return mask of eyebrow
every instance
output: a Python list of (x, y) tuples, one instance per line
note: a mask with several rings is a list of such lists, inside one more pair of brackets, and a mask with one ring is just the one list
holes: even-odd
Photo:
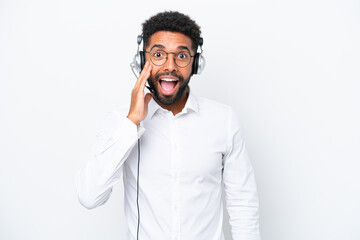
[(190, 49), (186, 46), (179, 46), (178, 49), (181, 49), (189, 51), (191, 53)]
[(158, 44), (156, 44), (152, 46), (150, 50), (151, 51), (154, 47), (155, 49), (155, 47), (164, 49), (165, 47), (165, 46)]
[[(165, 49), (165, 46), (164, 46), (160, 44), (156, 44), (152, 46), (150, 50), (150, 52), (153, 48), (157, 47), (158, 48)], [(177, 48), (181, 50), (186, 50), (190, 52), (188, 53), (191, 53), (190, 49), (186, 46), (178, 46)]]

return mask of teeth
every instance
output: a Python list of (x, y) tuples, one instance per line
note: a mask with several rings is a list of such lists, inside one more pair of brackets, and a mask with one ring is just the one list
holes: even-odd
[(164, 78), (161, 79), (161, 80), (170, 82), (173, 81), (178, 81), (176, 79)]

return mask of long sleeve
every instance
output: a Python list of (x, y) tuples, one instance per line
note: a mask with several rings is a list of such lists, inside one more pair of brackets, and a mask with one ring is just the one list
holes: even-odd
[(119, 180), (122, 175), (123, 168), (123, 164), (133, 148), (136, 144), (138, 138), (142, 135), (145, 130), (140, 126), (138, 127), (127, 118), (123, 116), (117, 111), (114, 111), (109, 113), (95, 137), (90, 157), (87, 163), (79, 172), (76, 177), (76, 188), (79, 201), (83, 206), (89, 209), (95, 208), (105, 203), (109, 198), (111, 194), (113, 185)]
[(237, 118), (233, 111), (231, 111), (228, 126), (228, 134), (229, 138), (227, 151), (223, 159), (223, 177), (225, 194), (226, 206), (230, 217), (229, 222), (230, 223), (233, 240), (259, 240), (261, 239), (259, 231), (259, 207), (258, 196), (254, 172), (249, 158), (246, 151), (241, 127)]

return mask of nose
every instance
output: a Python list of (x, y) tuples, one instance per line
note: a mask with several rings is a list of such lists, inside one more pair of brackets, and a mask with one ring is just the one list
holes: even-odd
[(164, 70), (166, 70), (170, 72), (175, 71), (177, 70), (177, 66), (175, 62), (174, 54), (172, 53), (168, 53), (167, 59), (164, 65), (163, 64)]

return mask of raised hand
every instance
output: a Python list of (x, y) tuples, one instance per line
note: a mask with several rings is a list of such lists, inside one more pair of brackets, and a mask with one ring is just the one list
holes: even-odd
[(148, 104), (151, 99), (152, 95), (149, 93), (145, 94), (144, 90), (146, 83), (146, 82), (150, 75), (152, 68), (151, 64), (147, 61), (136, 82), (131, 94), (131, 102), (129, 112), (127, 118), (129, 118), (134, 124), (139, 125), (142, 120), (144, 120), (148, 112)]

